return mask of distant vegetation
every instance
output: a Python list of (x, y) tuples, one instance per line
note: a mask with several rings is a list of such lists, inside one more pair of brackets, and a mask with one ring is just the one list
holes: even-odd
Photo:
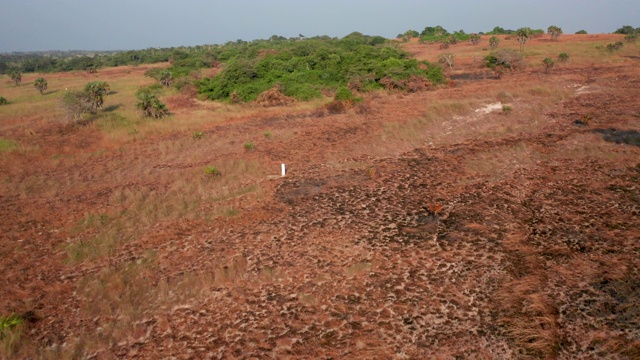
[(634, 29), (632, 26), (628, 25), (625, 25), (615, 31), (614, 33), (617, 34), (623, 34), (627, 35), (632, 34), (640, 34), (640, 27)]
[[(0, 54), (0, 74), (8, 74), (18, 87), (21, 83), (23, 73), (38, 72), (42, 73), (77, 70), (93, 73), (104, 67), (170, 62), (170, 67), (163, 69), (150, 69), (146, 75), (158, 80), (158, 86), (182, 88), (186, 86), (195, 87), (201, 96), (208, 99), (241, 102), (255, 101), (262, 94), (270, 90), (270, 95), (280, 96), (288, 101), (313, 99), (346, 88), (355, 92), (364, 92), (382, 88), (406, 91), (416, 91), (445, 81), (441, 66), (424, 61), (418, 61), (399, 47), (398, 43), (379, 36), (370, 36), (355, 32), (340, 39), (326, 36), (288, 38), (276, 35), (264, 40), (245, 41), (239, 40), (220, 45), (211, 45), (171, 48), (159, 48), (114, 52), (53, 52)], [(426, 26), (421, 32), (411, 29), (397, 35), (404, 42), (416, 37), (422, 42), (438, 42), (443, 50), (464, 40), (476, 46), (481, 40), (480, 35), (490, 35), (489, 44), (493, 51), (498, 48), (500, 40), (496, 35), (512, 35), (519, 41), (521, 52), (529, 39), (544, 35), (544, 30), (525, 27), (513, 30), (495, 26), (492, 31), (468, 34), (463, 30), (451, 32), (441, 26)], [(156, 118), (166, 116), (168, 112), (152, 93), (138, 99), (141, 103), (140, 107), (145, 114)], [(66, 104), (79, 111), (95, 113), (98, 108), (88, 101), (86, 90), (66, 96)], [(625, 24), (614, 33), (626, 35), (625, 40), (630, 43), (636, 41), (640, 29)], [(223, 69), (216, 77), (200, 78), (198, 69), (218, 67)], [(488, 61), (493, 67), (510, 68), (509, 64), (503, 63), (492, 53)], [(562, 33), (562, 28), (552, 25), (546, 31), (555, 41)], [(48, 87), (44, 78), (40, 78), (33, 84), (42, 94)], [(623, 47), (620, 41), (606, 47), (612, 52)], [(453, 68), (453, 58), (445, 58), (442, 64)], [(559, 57), (558, 61), (563, 62), (567, 59)], [(576, 33), (587, 33), (583, 30)]]

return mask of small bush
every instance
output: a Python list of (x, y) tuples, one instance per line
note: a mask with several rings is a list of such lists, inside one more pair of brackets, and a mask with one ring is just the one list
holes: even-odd
[(499, 46), (499, 42), (500, 42), (499, 38), (494, 35), (489, 40), (490, 47), (494, 50)]
[(8, 103), (7, 99), (1, 96), (0, 97), (0, 105), (4, 105), (8, 104)]
[(251, 142), (248, 142), (244, 144), (244, 147), (245, 151), (253, 151), (255, 149), (255, 145)]
[(272, 138), (270, 137), (272, 136), (271, 132), (267, 131), (265, 131), (264, 134), (263, 134), (266, 139)]
[(221, 174), (221, 172), (214, 166), (206, 166), (204, 172), (206, 173), (204, 174), (211, 177), (220, 176)]
[(618, 41), (618, 42), (608, 44), (606, 48), (607, 50), (611, 52), (616, 51), (621, 49), (624, 45), (622, 42)]
[(196, 140), (201, 139), (204, 137), (204, 132), (200, 131), (196, 132), (192, 135), (192, 138)]
[(543, 61), (543, 63), (545, 67), (545, 72), (548, 73), (555, 65), (555, 63), (553, 59), (546, 57)]
[(343, 102), (334, 100), (325, 105), (326, 110), (331, 114), (338, 114), (343, 113), (345, 112), (347, 108), (345, 104)]
[(625, 39), (628, 43), (632, 43), (636, 42), (637, 38), (637, 35), (635, 34), (627, 34), (625, 37)]
[(502, 108), (502, 112), (504, 115), (508, 115), (512, 112), (512, 108), (511, 107), (507, 105), (503, 105)]
[(563, 63), (568, 61), (569, 57), (570, 57), (568, 53), (563, 52), (558, 55), (558, 61)]
[(342, 87), (339, 87), (334, 96), (334, 100), (337, 101), (347, 102), (350, 101), (354, 101), (356, 98), (348, 87), (344, 86), (340, 86)]

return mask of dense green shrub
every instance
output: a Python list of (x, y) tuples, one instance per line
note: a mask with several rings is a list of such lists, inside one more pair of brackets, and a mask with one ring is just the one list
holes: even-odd
[(0, 97), (0, 105), (4, 105), (8, 104), (8, 100), (5, 98), (1, 96)]
[[(306, 100), (321, 97), (324, 90), (333, 90), (357, 83), (358, 91), (365, 91), (383, 87), (380, 80), (387, 77), (403, 81), (413, 76), (423, 76), (433, 83), (441, 83), (444, 79), (440, 66), (415, 60), (407, 53), (397, 47), (384, 43), (380, 37), (372, 37), (357, 33), (352, 33), (341, 39), (316, 39), (308, 38), (303, 41), (278, 41), (268, 48), (262, 43), (247, 44), (232, 58), (226, 62), (224, 68), (218, 76), (203, 79), (197, 82), (199, 92), (203, 97), (214, 100), (254, 101), (262, 92), (277, 86), (284, 95), (301, 100)], [(238, 50), (237, 44), (230, 44), (232, 48)]]

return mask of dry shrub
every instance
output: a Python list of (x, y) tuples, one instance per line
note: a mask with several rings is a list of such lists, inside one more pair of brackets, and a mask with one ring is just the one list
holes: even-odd
[(512, 50), (508, 49), (503, 49), (496, 52), (496, 56), (500, 62), (508, 66), (512, 69), (516, 70), (524, 67), (524, 62), (522, 56), (516, 52)]
[(198, 90), (196, 86), (192, 83), (190, 84), (183, 86), (185, 87), (180, 88), (180, 93), (185, 95), (188, 97), (192, 98), (196, 98), (198, 94)]
[(413, 75), (405, 81), (405, 90), (411, 93), (425, 91), (429, 89), (432, 85), (430, 81), (423, 77)]
[(372, 100), (371, 99), (367, 99), (367, 100), (357, 103), (355, 107), (355, 112), (361, 115), (368, 115), (374, 113), (374, 104)]
[(279, 86), (275, 86), (270, 89), (260, 94), (256, 100), (256, 103), (266, 107), (277, 106), (284, 106), (295, 102), (294, 98), (284, 95), (280, 90)]
[(386, 90), (396, 90), (394, 89), (402, 90), (404, 87), (404, 82), (399, 80), (396, 80), (388, 76), (384, 76), (380, 81), (380, 84), (384, 86)]
[(387, 90), (403, 90), (411, 93), (423, 91), (430, 89), (432, 86), (431, 82), (426, 78), (415, 75), (411, 75), (408, 79), (404, 80), (396, 80), (388, 76), (381, 79), (380, 82), (385, 88)]
[(230, 96), (230, 100), (232, 104), (238, 104), (242, 102), (242, 100), (239, 95), (235, 92), (232, 92)]
[(334, 100), (325, 105), (325, 109), (331, 114), (338, 114), (343, 113), (347, 110), (347, 106), (344, 102), (340, 101)]
[(361, 80), (356, 78), (350, 81), (347, 86), (349, 90), (350, 90), (353, 92), (358, 92), (362, 91), (363, 87)]

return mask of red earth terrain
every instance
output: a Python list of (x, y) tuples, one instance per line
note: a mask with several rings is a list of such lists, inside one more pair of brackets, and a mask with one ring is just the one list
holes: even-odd
[[(0, 197), (0, 314), (28, 314), (19, 346), (1, 354), (7, 357), (28, 358), (421, 359), (601, 358), (636, 359), (640, 357), (640, 60), (637, 50), (606, 60), (584, 60), (557, 66), (549, 75), (529, 57), (529, 66), (498, 79), (461, 45), (455, 49), (460, 64), (448, 73), (454, 82), (434, 90), (410, 94), (383, 92), (365, 95), (365, 101), (342, 114), (331, 114), (316, 107), (254, 108), (248, 105), (234, 113), (182, 93), (166, 100), (178, 120), (204, 113), (210, 120), (124, 136), (112, 136), (100, 126), (75, 127), (55, 120), (56, 110), (50, 115), (13, 117), (3, 113), (1, 135), (34, 150), (2, 153)], [(438, 45), (411, 43), (406, 48), (420, 58), (437, 60)], [(109, 82), (145, 73), (142, 67), (126, 71), (103, 69)], [(202, 170), (211, 163), (219, 166), (220, 176), (207, 176)], [(544, 52), (548, 39), (526, 45)], [(563, 36), (563, 43), (595, 39)], [(279, 177), (280, 163), (287, 163), (288, 175)], [(250, 140), (255, 148), (242, 148)]]

